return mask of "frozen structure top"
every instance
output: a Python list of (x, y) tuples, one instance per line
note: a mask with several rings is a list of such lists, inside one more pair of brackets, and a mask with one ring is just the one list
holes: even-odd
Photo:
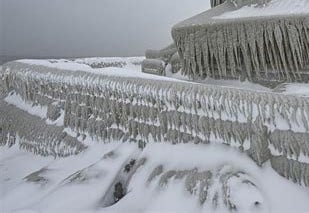
[(308, 82), (308, 74), (307, 70), (309, 62), (309, 43), (308, 38), (309, 19), (308, 14), (309, 2), (302, 0), (294, 0), (296, 1), (284, 0), (269, 1), (261, 0), (211, 0), (211, 4), (214, 8), (184, 21), (173, 27), (172, 34), (174, 40), (179, 54), (179, 62), (182, 66), (182, 74), (194, 79), (203, 79), (208, 77), (218, 79), (239, 79), (243, 80), (247, 79), (259, 83), (304, 82)]

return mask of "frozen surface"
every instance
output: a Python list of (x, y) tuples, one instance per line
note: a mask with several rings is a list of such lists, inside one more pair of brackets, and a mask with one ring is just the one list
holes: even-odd
[(286, 15), (290, 15), (305, 14), (309, 13), (309, 1), (307, 0), (272, 0), (270, 3), (263, 7), (257, 7), (256, 5), (246, 6), (234, 11), (230, 11), (222, 14), (222, 15), (213, 18), (216, 19), (224, 19), (239, 18), (252, 17), (265, 16)]

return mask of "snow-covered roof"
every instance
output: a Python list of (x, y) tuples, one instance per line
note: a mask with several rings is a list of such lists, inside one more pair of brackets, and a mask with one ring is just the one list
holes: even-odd
[(258, 6), (255, 4), (245, 6), (238, 8), (231, 2), (226, 2), (216, 7), (192, 17), (179, 23), (173, 27), (175, 29), (216, 24), (227, 24), (228, 22), (247, 21), (257, 20), (257, 16), (260, 19), (268, 19), (270, 16), (279, 18), (286, 17), (291, 17), (308, 16), (309, 12), (309, 0), (273, 0), (264, 6)]

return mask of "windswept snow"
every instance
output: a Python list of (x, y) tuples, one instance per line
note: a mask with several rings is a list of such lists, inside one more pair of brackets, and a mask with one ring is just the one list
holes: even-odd
[[(240, 200), (243, 208), (239, 212), (250, 212), (249, 200), (256, 199), (261, 200), (263, 206), (258, 212), (288, 213), (295, 212), (309, 212), (309, 195), (308, 190), (289, 181), (279, 176), (271, 169), (270, 165), (266, 165), (262, 168), (258, 167), (251, 159), (237, 151), (221, 145), (199, 145), (185, 144), (173, 145), (162, 143), (151, 143), (142, 152), (134, 144), (114, 142), (108, 144), (94, 143), (85, 153), (63, 159), (44, 158), (21, 151), (15, 146), (9, 149), (5, 147), (0, 147), (0, 186), (1, 190), (0, 197), (0, 209), (4, 212), (62, 213), (73, 212), (97, 212), (108, 212), (112, 213), (119, 212), (139, 212), (143, 213), (162, 212), (229, 212), (221, 206), (218, 210), (212, 209), (210, 203), (200, 206), (198, 200), (184, 190), (184, 183), (180, 180), (171, 180), (170, 184), (163, 188), (158, 186), (159, 176), (147, 185), (147, 180), (152, 170), (159, 165), (163, 165), (164, 170), (174, 170), (189, 169), (210, 170), (225, 165), (229, 165), (236, 169), (243, 170), (253, 177), (261, 194), (248, 194), (247, 188), (238, 188), (234, 191), (235, 199)], [(145, 165), (139, 168), (130, 181), (127, 195), (117, 203), (109, 207), (103, 208), (100, 201), (126, 160), (133, 156), (146, 159)], [(41, 182), (30, 182), (23, 179), (32, 173), (39, 170), (43, 171), (38, 174), (47, 181)]]
[(272, 0), (272, 1), (263, 7), (258, 7), (257, 5), (245, 6), (237, 10), (224, 13), (222, 15), (214, 17), (214, 19), (230, 19), (237, 18), (254, 17), (265, 16), (286, 15), (309, 14), (309, 1), (307, 0)]

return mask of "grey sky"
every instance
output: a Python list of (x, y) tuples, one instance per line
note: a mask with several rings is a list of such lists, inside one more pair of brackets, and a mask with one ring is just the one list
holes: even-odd
[(3, 4), (2, 0), (0, 0), (0, 55), (4, 54), (4, 46), (3, 35), (4, 37), (3, 30), (3, 23), (4, 23), (2, 5)]
[(165, 46), (171, 41), (170, 28), (179, 21), (205, 10), (209, 7), (209, 1), (205, 0), (0, 0), (3, 4), (3, 8), (0, 19), (4, 24), (2, 45), (6, 55), (33, 56), (65, 56), (69, 57), (80, 56), (114, 56), (143, 55), (145, 48), (160, 48)]

